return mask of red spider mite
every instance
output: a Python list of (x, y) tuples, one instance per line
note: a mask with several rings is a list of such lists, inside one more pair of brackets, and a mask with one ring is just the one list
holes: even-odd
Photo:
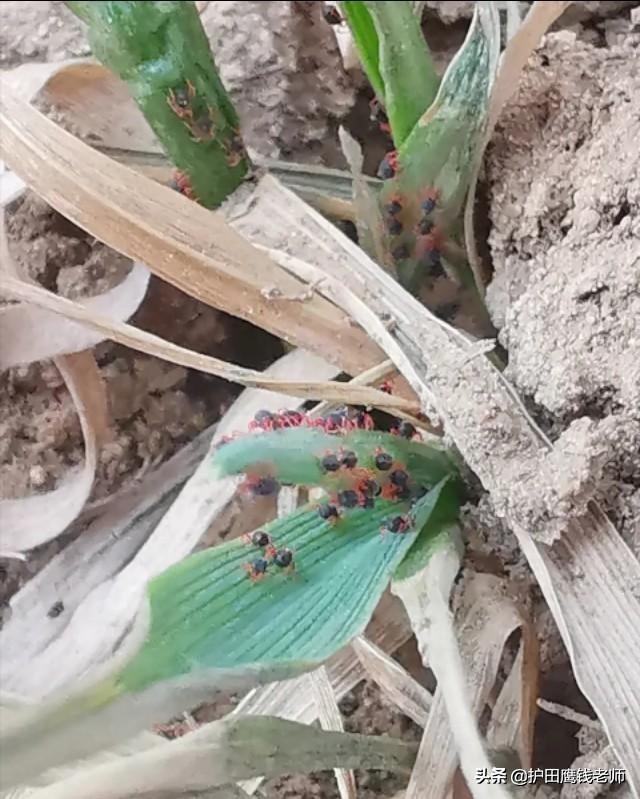
[(375, 455), (374, 462), (376, 468), (380, 471), (388, 471), (392, 467), (394, 460), (392, 455), (383, 451), (381, 448), (377, 448), (374, 454)]
[(399, 236), (403, 231), (403, 226), (401, 221), (394, 217), (392, 217), (385, 220), (385, 226), (388, 233), (392, 236)]
[(277, 480), (270, 476), (251, 476), (246, 479), (243, 487), (254, 496), (269, 496), (278, 492), (279, 484)]
[(305, 422), (306, 415), (296, 410), (287, 409), (279, 411), (279, 418), (283, 427), (297, 427), (301, 425)]
[(269, 563), (265, 558), (259, 558), (251, 562), (243, 564), (243, 568), (247, 573), (252, 582), (257, 582), (266, 576)]
[(214, 117), (214, 111), (209, 107), (206, 112), (198, 117), (190, 120), (186, 123), (192, 134), (192, 140), (197, 143), (211, 141), (216, 136), (216, 127)]
[(358, 459), (356, 453), (352, 451), (342, 451), (341, 453), (340, 462), (343, 467), (347, 469), (354, 469), (358, 463)]
[(417, 231), (419, 235), (428, 235), (433, 232), (434, 227), (434, 223), (429, 217), (425, 217), (420, 220), (417, 226)]
[(360, 497), (359, 492), (349, 489), (338, 492), (337, 501), (340, 506), (347, 508), (356, 508), (360, 503)]
[(185, 86), (178, 87), (177, 89), (169, 89), (167, 102), (173, 112), (182, 120), (193, 118), (193, 111), (191, 105), (196, 94), (195, 88), (190, 81), (186, 81)]
[(334, 504), (330, 503), (326, 503), (318, 506), (318, 512), (321, 518), (333, 524), (335, 524), (339, 520), (340, 516), (338, 509)]
[(394, 150), (386, 154), (382, 160), (378, 169), (377, 176), (381, 179), (386, 180), (394, 177), (398, 170), (398, 162), (397, 151)]
[(410, 440), (414, 438), (417, 434), (417, 431), (415, 427), (412, 423), (405, 420), (401, 420), (391, 428), (391, 433)]
[(394, 216), (401, 212), (404, 206), (400, 196), (396, 194), (392, 196), (389, 200), (383, 207), (384, 212), (390, 216)]
[(397, 486), (401, 488), (405, 487), (408, 483), (410, 478), (408, 474), (405, 470), (401, 469), (396, 469), (390, 473), (389, 478), (390, 482)]
[(248, 426), (249, 430), (261, 429), (263, 430), (270, 431), (274, 429), (274, 421), (275, 417), (274, 414), (267, 410), (262, 409), (256, 412), (253, 420), (249, 422)]
[(328, 5), (323, 8), (323, 15), (326, 22), (330, 25), (339, 25), (342, 21), (342, 17), (339, 11), (336, 7), (331, 5)]
[(274, 550), (270, 561), (281, 569), (288, 571), (293, 571), (295, 568), (294, 559), (292, 550), (287, 548), (283, 548), (278, 550)]
[(246, 151), (242, 139), (238, 133), (234, 133), (229, 144), (225, 149), (227, 163), (232, 168), (238, 165), (246, 155)]
[(340, 460), (336, 454), (332, 452), (327, 452), (322, 458), (320, 462), (321, 468), (326, 472), (334, 472), (338, 471), (341, 465)]
[(374, 497), (380, 495), (382, 488), (376, 480), (368, 476), (358, 481), (356, 485), (356, 489), (358, 493), (366, 497)]
[(432, 249), (424, 252), (419, 259), (419, 264), (424, 267), (429, 277), (434, 278), (442, 277), (446, 274), (442, 264), (440, 251), (436, 249)]
[(347, 420), (347, 409), (342, 409), (342, 410), (331, 412), (322, 420), (322, 426), (326, 432), (334, 432), (345, 428), (345, 423)]
[(427, 189), (421, 200), (420, 206), (424, 213), (427, 214), (431, 213), (435, 210), (439, 197), (440, 192), (437, 188)]
[(198, 200), (193, 190), (190, 180), (183, 172), (176, 170), (174, 173), (170, 186), (172, 188), (188, 198), (192, 200)]
[(251, 533), (244, 534), (242, 538), (245, 542), (259, 548), (265, 548), (270, 546), (272, 542), (271, 536), (266, 532), (261, 530), (257, 530)]
[(393, 381), (387, 379), (382, 382), (379, 387), (379, 390), (390, 395), (394, 394), (394, 389), (395, 387)]
[(384, 521), (381, 527), (381, 533), (390, 532), (400, 534), (405, 532), (411, 528), (412, 524), (412, 520), (407, 516), (395, 516)]

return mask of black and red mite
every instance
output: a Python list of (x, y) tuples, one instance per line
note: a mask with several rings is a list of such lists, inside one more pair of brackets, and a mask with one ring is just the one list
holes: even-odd
[(396, 174), (398, 170), (398, 158), (397, 151), (394, 150), (387, 153), (382, 160), (377, 171), (377, 177), (383, 180), (387, 180), (393, 178)]
[(180, 193), (189, 199), (198, 201), (190, 181), (187, 175), (177, 169), (169, 183), (169, 187)]
[(192, 104), (196, 94), (195, 86), (188, 80), (184, 86), (180, 86), (175, 89), (169, 89), (167, 100), (168, 104), (172, 110), (180, 119), (189, 120), (193, 118), (193, 111)]
[(339, 460), (337, 456), (333, 453), (329, 453), (324, 456), (321, 460), (321, 466), (324, 471), (329, 472), (334, 472), (339, 470), (341, 465)]
[(414, 425), (406, 420), (402, 420), (396, 425), (391, 428), (391, 433), (410, 440), (416, 437), (417, 431)]
[(330, 5), (325, 5), (323, 9), (323, 15), (326, 22), (330, 25), (339, 25), (342, 21), (342, 17), (336, 6)]
[(265, 531), (258, 530), (243, 537), (246, 541), (254, 546), (263, 550), (263, 555), (250, 562), (243, 564), (243, 568), (247, 573), (250, 579), (254, 582), (258, 581), (266, 575), (270, 565), (274, 565), (281, 569), (289, 571), (294, 568), (293, 557), (293, 553), (290, 549), (286, 548), (277, 549), (274, 545), (271, 536)]
[(338, 493), (337, 498), (338, 504), (343, 507), (349, 509), (358, 507), (360, 505), (361, 497), (358, 491), (351, 489), (346, 489)]
[(336, 506), (330, 503), (326, 503), (318, 507), (318, 512), (321, 518), (332, 523), (334, 523), (339, 520), (340, 516), (338, 509)]
[(265, 548), (272, 545), (272, 540), (269, 534), (265, 531), (257, 530), (250, 534), (248, 538), (251, 544), (259, 548)]
[(347, 451), (342, 453), (340, 461), (342, 466), (347, 469), (352, 469), (356, 467), (358, 460), (356, 453), (352, 451)]
[(399, 534), (403, 533), (410, 529), (412, 525), (412, 520), (407, 516), (401, 516), (399, 515), (385, 520), (380, 528), (382, 533), (389, 532)]
[(375, 467), (380, 471), (388, 471), (393, 464), (393, 458), (390, 454), (382, 451), (376, 453), (374, 461)]
[(278, 491), (280, 486), (277, 480), (270, 476), (251, 476), (253, 477), (248, 477), (244, 484), (246, 489), (254, 496), (259, 496), (264, 497), (273, 495)]

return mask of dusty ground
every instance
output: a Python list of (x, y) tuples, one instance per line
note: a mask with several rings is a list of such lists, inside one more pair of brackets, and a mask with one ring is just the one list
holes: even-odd
[[(553, 34), (531, 64), (520, 91), (503, 116), (487, 157), (491, 255), (495, 272), (487, 300), (509, 358), (508, 375), (553, 438), (578, 421), (580, 446), (598, 455), (597, 493), (631, 547), (640, 552), (640, 235), (639, 80), (636, 63), (640, 33), (628, 21), (630, 3), (584, 3), (569, 21), (573, 31)], [(93, 499), (103, 497), (169, 455), (220, 415), (235, 393), (228, 385), (106, 342), (96, 352), (111, 402), (113, 438), (103, 454)], [(53, 488), (81, 457), (81, 434), (70, 398), (53, 364), (41, 364), (0, 374), (0, 495), (16, 497)], [(336, 89), (315, 95), (313, 103), (290, 103), (301, 90), (294, 76), (314, 68), (301, 52), (266, 56), (248, 82), (239, 66), (223, 57), (222, 70), (246, 119), (254, 118), (252, 145), (271, 155), (335, 158), (334, 123), (321, 108), (337, 116), (348, 109), (353, 94), (340, 73)], [(16, 205), (8, 222), (13, 255), (32, 277), (69, 298), (96, 293), (115, 283), (129, 267), (127, 261), (89, 237), (30, 195)], [(203, 352), (261, 369), (282, 350), (273, 339), (154, 280), (134, 322), (142, 327)], [(497, 521), (486, 499), (466, 511), (465, 522), (474, 556), (514, 577), (535, 614), (542, 644), (542, 697), (590, 712), (574, 682), (561, 641), (513, 538)], [(3, 69), (29, 60), (55, 60), (89, 53), (79, 25), (59, 2), (6, 2), (0, 6), (0, 62)], [(418, 730), (367, 682), (341, 702), (348, 730), (418, 739)], [(580, 725), (541, 712), (537, 725), (536, 766), (567, 767), (593, 743)], [(267, 797), (337, 797), (332, 773), (270, 781), (265, 787)], [(443, 52), (463, 35), (468, 3), (427, 4), (437, 16)], [(391, 774), (358, 775), (363, 799), (394, 794), (404, 783)], [(218, 24), (234, 29), (226, 11), (205, 18), (210, 31)], [(316, 47), (305, 12), (295, 25), (305, 27), (307, 50)], [(6, 590), (16, 590), (16, 574), (0, 571)], [(608, 13), (622, 14), (604, 22), (592, 13), (605, 4)], [(261, 44), (278, 49), (279, 38)]]

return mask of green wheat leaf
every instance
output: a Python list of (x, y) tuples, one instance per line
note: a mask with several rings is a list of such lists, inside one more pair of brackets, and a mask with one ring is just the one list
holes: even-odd
[(404, 534), (381, 533), (380, 528), (385, 519), (410, 510), (405, 502), (378, 501), (372, 510), (355, 509), (334, 525), (322, 520), (315, 509), (308, 506), (287, 517), (264, 526), (277, 548), (286, 547), (294, 551), (295, 571), (287, 574), (272, 564), (261, 581), (252, 583), (243, 567), (262, 553), (245, 540), (236, 540), (196, 554), (165, 571), (151, 582), (148, 590), (151, 612), (151, 623), (146, 642), (117, 678), (120, 689), (137, 692), (153, 683), (205, 669), (215, 683), (215, 672), (247, 674), (250, 684), (277, 679), (305, 671), (323, 661), (363, 631), (393, 573), (441, 501), (451, 502), (442, 491), (450, 479), (446, 478), (416, 503), (411, 512), (416, 525)]

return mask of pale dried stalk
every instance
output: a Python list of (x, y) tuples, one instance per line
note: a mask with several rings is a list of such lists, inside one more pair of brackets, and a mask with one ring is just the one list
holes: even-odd
[(264, 388), (308, 399), (324, 398), (349, 404), (368, 404), (379, 407), (415, 409), (415, 404), (409, 400), (366, 387), (331, 381), (323, 383), (286, 381), (265, 377), (262, 372), (246, 368), (195, 352), (128, 324), (101, 314), (78, 303), (56, 295), (38, 286), (28, 284), (9, 276), (0, 275), (0, 290), (14, 299), (19, 299), (70, 319), (81, 322), (88, 327), (99, 332), (101, 336), (170, 362), (217, 376), (248, 387)]
[[(93, 486), (100, 445), (105, 440), (109, 423), (106, 390), (93, 355), (82, 341), (74, 350), (67, 341), (56, 341), (56, 328), (50, 326), (48, 331), (31, 331), (13, 305), (0, 309), (0, 368), (23, 362), (30, 362), (37, 357), (54, 356), (54, 363), (59, 370), (70, 392), (79, 417), (85, 448), (85, 460), (82, 469), (65, 483), (52, 491), (22, 498), (2, 500), (0, 506), (2, 525), (0, 532), (0, 553), (11, 556), (43, 544), (59, 535), (78, 516), (89, 497)], [(18, 280), (19, 271), (9, 254), (4, 222), (4, 209), (0, 221), (0, 279)], [(119, 311), (128, 315), (136, 309), (144, 294), (146, 282), (142, 291), (134, 291), (134, 297), (121, 298)], [(46, 332), (50, 334), (49, 349), (42, 350), (46, 345)], [(32, 346), (38, 338), (42, 347)]]
[(377, 683), (389, 700), (394, 704), (407, 716), (422, 727), (426, 726), (428, 715), (432, 701), (432, 697), (428, 690), (419, 683), (393, 658), (364, 636), (359, 636), (352, 642), (352, 646), (368, 677)]
[[(501, 786), (477, 783), (475, 777), (479, 770), (487, 769), (490, 773), (492, 766), (476, 724), (477, 696), (471, 698), (453, 621), (449, 606), (449, 597), (460, 566), (460, 557), (456, 546), (448, 540), (437, 548), (424, 570), (403, 581), (394, 582), (392, 589), (404, 602), (417, 638), (423, 661), (431, 667), (438, 682), (435, 700), (406, 793), (406, 799), (444, 799), (448, 793), (454, 770), (449, 750), (442, 759), (433, 757), (433, 729), (439, 718), (442, 705), (446, 710), (446, 717), (460, 762), (460, 766), (474, 799), (510, 799), (508, 791)], [(447, 731), (441, 729), (438, 737), (446, 747)], [(435, 780), (433, 771), (436, 764), (440, 766)], [(475, 680), (472, 687), (477, 691)]]
[[(337, 702), (326, 668), (323, 666), (308, 674), (307, 679), (312, 691), (317, 708), (318, 718), (322, 729), (335, 731), (344, 732), (344, 726)], [(354, 799), (358, 796), (354, 770), (337, 768), (334, 771), (341, 799)]]
[(324, 731), (289, 721), (265, 717), (244, 717), (212, 722), (172, 742), (161, 742), (136, 754), (111, 758), (107, 761), (83, 768), (55, 783), (33, 791), (31, 799), (124, 799), (130, 796), (165, 791), (204, 791), (261, 773), (275, 777), (295, 768), (302, 771), (319, 770), (339, 764), (347, 767), (388, 768), (407, 773), (415, 757), (415, 746), (394, 739)]

